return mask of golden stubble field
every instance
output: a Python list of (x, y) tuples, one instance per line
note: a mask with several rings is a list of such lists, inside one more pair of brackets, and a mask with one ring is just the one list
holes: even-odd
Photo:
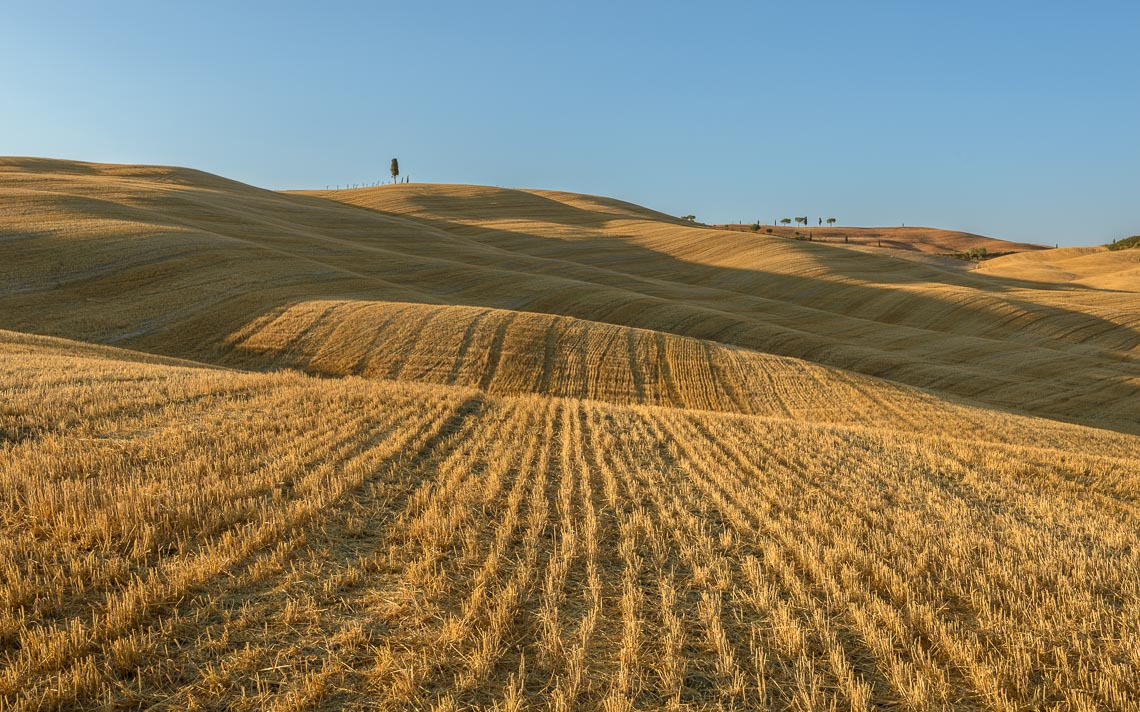
[(1122, 287), (1130, 255), (1083, 260), (1080, 281), (1047, 278), (1050, 251), (1013, 255), (974, 271), (832, 246), (701, 229), (617, 200), (541, 191), (411, 185), (314, 195), (276, 194), (187, 170), (3, 158), (0, 172), (0, 468), (0, 709), (175, 709), (1136, 709), (1140, 695), (1140, 442), (1138, 420), (1140, 294)]

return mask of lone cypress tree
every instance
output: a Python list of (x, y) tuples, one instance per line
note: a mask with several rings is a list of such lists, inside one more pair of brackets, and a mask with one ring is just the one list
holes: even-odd
[(399, 170), (399, 166), (397, 158), (392, 158), (390, 166), (390, 171), (394, 184), (400, 173)]

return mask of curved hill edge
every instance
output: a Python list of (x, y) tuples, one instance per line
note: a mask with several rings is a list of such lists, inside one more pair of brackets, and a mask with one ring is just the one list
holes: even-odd
[(1031, 417), (1027, 412), (993, 406), (791, 356), (779, 355), (677, 334), (544, 313), (467, 306), (349, 300), (322, 300), (296, 303), (260, 317), (229, 336), (223, 349), (209, 359), (244, 368), (294, 368), (317, 375), (407, 381), (474, 388), (494, 396), (540, 395), (577, 398), (623, 405), (649, 406), (776, 417), (813, 422), (845, 423), (912, 431), (935, 430), (949, 411), (973, 426), (976, 435), (989, 432), (991, 417)]
[[(338, 390), (367, 382), (369, 388), (397, 389), (405, 393), (439, 394), (442, 388), (456, 398), (495, 401), (547, 398), (589, 401), (611, 409), (653, 412), (679, 412), (711, 422), (757, 421), (804, 431), (857, 434), (861, 437), (884, 438), (901, 437), (924, 443), (962, 442), (968, 446), (1066, 456), (1079, 452), (1103, 462), (1124, 465), (1140, 455), (1140, 441), (1136, 436), (1087, 425), (1000, 410), (945, 397), (892, 382), (831, 369), (832, 384), (863, 400), (856, 411), (853, 400), (841, 401), (838, 390), (821, 389), (806, 396), (830, 395), (833, 415), (845, 405), (849, 408), (840, 416), (818, 418), (803, 410), (749, 413), (644, 402), (627, 402), (530, 392), (492, 392), (468, 384), (357, 376), (336, 378)], [(164, 381), (178, 393), (191, 396), (234, 394), (308, 382), (315, 386), (328, 381), (318, 373), (289, 368), (270, 372), (235, 369), (66, 339), (0, 330), (0, 357), (19, 357), (0, 361), (0, 378), (21, 377), (21, 388), (43, 381), (44, 385), (68, 382), (78, 371), (86, 382), (121, 382), (125, 397), (135, 388), (162, 389)], [(813, 364), (783, 357), (769, 357), (778, 367), (766, 375), (778, 375), (779, 366), (812, 369)], [(1120, 490), (1119, 483), (1107, 482), (1102, 486), (1120, 496), (1135, 494), (1130, 489)], [(1104, 447), (1098, 455), (1083, 452), (1091, 437)], [(932, 428), (935, 423), (952, 423), (954, 429)], [(84, 408), (102, 408), (100, 404), (85, 401)], [(148, 408), (160, 403), (149, 396)], [(894, 397), (890, 406), (881, 398)], [(0, 408), (0, 421), (6, 416)]]

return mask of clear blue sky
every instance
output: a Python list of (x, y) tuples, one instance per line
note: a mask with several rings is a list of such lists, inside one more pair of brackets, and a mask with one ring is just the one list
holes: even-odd
[(56, 2), (0, 4), (0, 154), (192, 166), (269, 188), (303, 188), (383, 179), (393, 155), (413, 180), (563, 189), (609, 195), (710, 222), (832, 215), (852, 225), (928, 224), (1045, 243), (1092, 244), (1140, 231), (1140, 2), (1117, 2), (600, 2), (341, 2)]

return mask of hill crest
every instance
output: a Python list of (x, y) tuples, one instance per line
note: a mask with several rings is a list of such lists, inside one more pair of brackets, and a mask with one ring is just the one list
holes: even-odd
[(918, 226), (882, 227), (811, 226), (801, 227), (760, 225), (758, 230), (753, 230), (751, 225), (728, 224), (714, 226), (719, 229), (757, 233), (795, 239), (809, 239), (826, 243), (920, 252), (931, 254), (952, 255), (965, 253), (969, 250), (981, 248), (992, 254), (1002, 254), (1052, 249), (1043, 245), (1010, 241), (956, 230)]

